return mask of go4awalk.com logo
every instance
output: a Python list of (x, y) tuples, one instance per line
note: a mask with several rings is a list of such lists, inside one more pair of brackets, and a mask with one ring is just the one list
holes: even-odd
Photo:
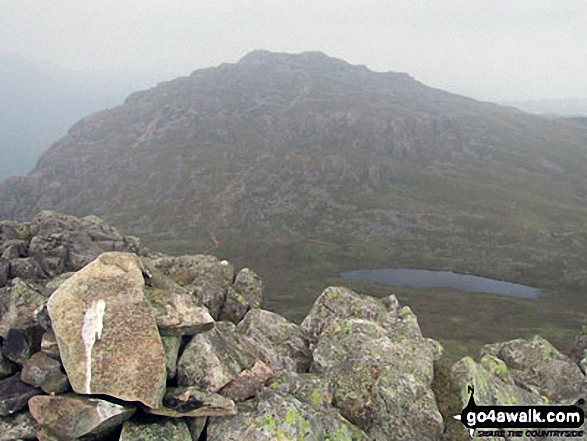
[(552, 438), (579, 437), (583, 436), (583, 430), (578, 429), (584, 424), (584, 413), (582, 408), (576, 405), (562, 405), (558, 406), (550, 405), (524, 406), (513, 405), (495, 406), (477, 406), (474, 399), (474, 388), (469, 385), (468, 390), (470, 394), (469, 402), (459, 415), (453, 417), (459, 420), (468, 428), (471, 438), (475, 435), (479, 437), (489, 436), (494, 437), (541, 437)]

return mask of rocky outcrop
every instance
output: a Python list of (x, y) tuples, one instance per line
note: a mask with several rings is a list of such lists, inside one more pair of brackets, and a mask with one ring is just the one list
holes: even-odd
[(360, 296), (345, 288), (329, 288), (319, 297), (302, 326), (313, 339), (313, 362), (309, 371), (318, 373), (329, 379), (333, 387), (333, 402), (344, 417), (362, 429), (374, 440), (385, 440), (394, 437), (409, 439), (433, 440), (438, 438), (442, 430), (443, 422), (430, 386), (433, 378), (433, 361), (441, 355), (436, 343), (422, 336), (414, 315), (407, 307), (400, 308), (396, 298), (392, 296), (382, 301)]
[[(438, 343), (422, 336), (417, 319), (408, 306), (401, 307), (394, 296), (379, 299), (363, 296), (343, 287), (329, 287), (319, 297), (301, 326), (263, 309), (263, 287), (256, 274), (245, 268), (236, 275), (232, 265), (209, 256), (168, 257), (141, 250), (139, 255), (125, 251), (105, 251), (75, 272), (8, 279), (0, 294), (0, 322), (2, 350), (0, 357), (0, 439), (71, 440), (75, 439), (264, 440), (443, 440), (444, 423), (432, 387), (436, 363), (443, 351)], [(573, 403), (586, 395), (585, 377), (575, 361), (564, 356), (542, 338), (485, 345), (477, 359), (462, 358), (450, 371), (453, 396), (465, 406), (469, 384), (475, 386), (477, 404), (516, 404)], [(2, 224), (3, 246), (23, 231), (31, 231), (29, 224)], [(16, 251), (7, 253), (9, 264), (27, 250), (13, 243)], [(46, 246), (35, 259), (42, 260), (54, 254), (54, 249)], [(61, 234), (41, 220), (48, 230), (32, 229), (38, 234)], [(89, 223), (103, 232), (111, 230), (95, 218)], [(235, 308), (236, 295), (242, 296), (241, 307)], [(59, 215), (44, 215), (52, 219), (72, 219)], [(70, 223), (80, 228), (87, 224), (78, 220)], [(75, 242), (70, 248), (85, 255)], [(73, 229), (68, 237), (81, 237)]]

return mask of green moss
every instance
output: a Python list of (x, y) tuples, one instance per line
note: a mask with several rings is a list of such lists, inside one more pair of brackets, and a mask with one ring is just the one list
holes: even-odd
[(345, 425), (341, 425), (335, 433), (329, 433), (325, 428), (324, 431), (324, 440), (327, 441), (353, 441), (353, 439), (349, 434), (346, 426)]
[(312, 401), (315, 406), (319, 406), (320, 405), (322, 401), (322, 397), (319, 392), (318, 390), (314, 389), (311, 395)]
[(269, 413), (263, 418), (257, 421), (257, 426), (262, 427), (267, 427), (270, 431), (274, 431), (276, 426), (276, 425), (273, 414)]
[(296, 423), (297, 419), (297, 412), (294, 408), (288, 410), (286, 414), (286, 421), (289, 425), (293, 425)]

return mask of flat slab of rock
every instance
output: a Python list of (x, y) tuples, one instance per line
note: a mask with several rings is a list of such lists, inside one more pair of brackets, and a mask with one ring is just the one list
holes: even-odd
[(53, 435), (58, 438), (75, 439), (87, 435), (93, 435), (106, 432), (120, 425), (133, 415), (136, 409), (130, 405), (123, 405), (111, 403), (105, 400), (72, 395), (40, 396), (32, 398), (29, 402), (29, 409), (39, 426), (47, 431), (47, 435)]
[(161, 440), (170, 441), (192, 441), (191, 434), (186, 423), (181, 420), (167, 420), (169, 421), (143, 423), (128, 421), (123, 424), (122, 432), (118, 441), (157, 441)]
[(105, 253), (67, 280), (53, 293), (48, 302), (48, 308), (63, 364), (74, 392), (82, 394), (100, 394), (109, 395), (127, 401), (139, 401), (150, 407), (159, 407), (164, 393), (166, 381), (166, 363), (162, 342), (150, 307), (143, 294), (144, 280), (136, 256), (128, 253), (110, 252)]
[(17, 373), (10, 377), (0, 380), (0, 416), (5, 416), (13, 414), (23, 409), (31, 398), (42, 393), (43, 392), (39, 389), (26, 384), (20, 380), (20, 375)]
[(237, 410), (234, 402), (230, 399), (214, 393), (209, 393), (203, 392), (194, 387), (182, 387), (178, 388), (168, 388), (163, 400), (163, 406), (156, 409), (144, 409), (147, 413), (175, 418), (190, 417), (215, 416), (223, 416), (236, 414)]

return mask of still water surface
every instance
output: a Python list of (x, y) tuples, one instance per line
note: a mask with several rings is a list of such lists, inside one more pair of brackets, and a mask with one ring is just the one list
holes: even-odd
[(354, 270), (341, 273), (342, 279), (358, 280), (396, 286), (425, 287), (443, 287), (472, 292), (497, 294), (523, 298), (536, 298), (541, 293), (540, 289), (519, 284), (491, 279), (478, 276), (460, 274), (447, 271), (441, 271), (410, 269), (372, 269), (370, 270)]

